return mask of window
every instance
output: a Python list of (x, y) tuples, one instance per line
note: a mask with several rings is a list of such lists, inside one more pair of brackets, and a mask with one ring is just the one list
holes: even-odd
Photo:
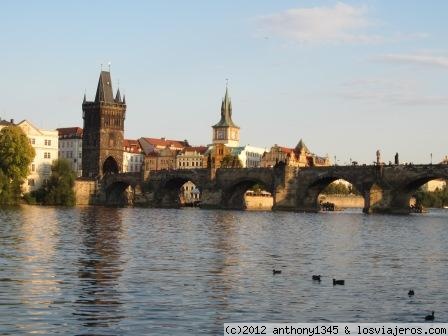
[(44, 145), (47, 146), (51, 146), (51, 140), (45, 139), (44, 141)]
[(51, 158), (51, 153), (47, 152), (44, 153), (44, 158), (49, 159)]
[(35, 138), (31, 138), (33, 139), (30, 139), (31, 144), (34, 145), (35, 145)]
[[(35, 164), (33, 164), (35, 163), (31, 164), (31, 171), (34, 172), (35, 170)], [(34, 184), (33, 183), (33, 185), (34, 185)]]

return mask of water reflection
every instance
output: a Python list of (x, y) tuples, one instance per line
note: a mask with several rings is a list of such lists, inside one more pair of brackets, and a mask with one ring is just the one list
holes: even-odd
[(20, 321), (16, 326), (20, 329), (31, 333), (35, 330), (36, 324), (39, 324), (41, 329), (45, 329), (49, 327), (49, 321), (39, 311), (39, 307), (51, 305), (55, 297), (58, 297), (60, 292), (60, 283), (56, 277), (54, 263), (54, 261), (57, 257), (57, 249), (59, 233), (59, 222), (57, 218), (57, 211), (53, 208), (46, 208), (42, 217), (42, 210), (35, 207), (27, 207), (27, 211), (23, 212), (18, 212), (19, 218), (21, 243), (16, 246), (21, 266), (21, 272), (11, 279), (15, 285), (18, 285), (19, 299), (24, 314), (29, 317), (28, 320)]
[(122, 302), (121, 295), (118, 287), (124, 264), (121, 258), (122, 219), (120, 209), (110, 208), (96, 208), (88, 207), (81, 210), (79, 232), (82, 243), (78, 264), (78, 285), (77, 294), (78, 298), (74, 305), (76, 319), (91, 332), (96, 332), (102, 328), (113, 329), (121, 319), (125, 317), (121, 308)]
[[(367, 216), (349, 213), (325, 214), (268, 213), (187, 210), (23, 207), (0, 214), (0, 334), (129, 335), (221, 335), (224, 322), (422, 322), (422, 318), (435, 309), (438, 322), (446, 321), (448, 296), (444, 286), (448, 278), (447, 211), (436, 211), (420, 216)], [(332, 277), (346, 279), (346, 286), (332, 287)], [(322, 274), (322, 283), (311, 281), (311, 274)], [(416, 296), (410, 299), (406, 294), (410, 288), (415, 288)], [(282, 275), (273, 276), (271, 268), (282, 269)]]
[(212, 244), (214, 253), (212, 258), (209, 261), (209, 268), (208, 272), (214, 276), (207, 277), (207, 296), (214, 313), (214, 325), (223, 325), (228, 312), (231, 309), (229, 295), (235, 289), (234, 287), (238, 280), (240, 273), (236, 271), (240, 263), (239, 253), (242, 247), (239, 242), (237, 220), (232, 212), (218, 211), (215, 215), (211, 224), (211, 231), (210, 233), (213, 238)]

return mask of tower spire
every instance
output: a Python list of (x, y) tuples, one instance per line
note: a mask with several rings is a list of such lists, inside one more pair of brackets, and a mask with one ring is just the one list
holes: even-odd
[(233, 122), (232, 117), (232, 105), (228, 87), (226, 83), (226, 89), (224, 97), (222, 100), (221, 109), (221, 120), (214, 126), (219, 127), (223, 126), (228, 127), (239, 127)]
[(97, 90), (95, 98), (95, 102), (101, 102), (112, 103), (114, 102), (112, 86), (111, 77), (110, 72), (106, 71), (101, 71), (98, 83)]
[(119, 79), (117, 85), (117, 90), (115, 100), (115, 102), (119, 103), (123, 102), (121, 100), (121, 96), (119, 84)]

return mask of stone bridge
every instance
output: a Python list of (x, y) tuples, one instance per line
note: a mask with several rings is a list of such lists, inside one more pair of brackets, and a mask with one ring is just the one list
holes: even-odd
[(330, 183), (338, 179), (343, 179), (351, 183), (364, 198), (364, 213), (370, 213), (374, 212), (381, 213), (409, 213), (409, 201), (413, 194), (424, 184), (431, 180), (441, 178), (448, 179), (448, 165), (381, 165), (379, 166), (339, 166), (308, 168), (300, 170), (297, 176), (297, 184), (295, 190), (295, 199), (294, 206), (296, 211), (314, 212), (319, 210), (319, 205), (317, 202), (317, 197), (322, 190)]
[[(343, 179), (351, 183), (364, 198), (364, 213), (376, 212), (381, 213), (409, 213), (409, 200), (418, 188), (430, 180), (441, 178), (448, 179), (448, 165), (381, 165), (379, 166), (339, 166), (304, 168), (299, 169), (289, 167), (236, 169), (230, 168), (218, 169), (213, 180), (209, 169), (200, 169), (169, 170), (152, 172), (147, 180), (143, 182), (139, 174), (117, 174), (106, 176), (101, 182), (101, 187), (107, 204), (130, 203), (135, 202), (137, 195), (142, 195), (143, 203), (148, 206), (159, 207), (180, 207), (179, 194), (181, 186), (188, 181), (193, 182), (201, 192), (201, 207), (206, 208), (235, 209), (245, 209), (244, 193), (255, 184), (259, 184), (272, 194), (274, 199), (274, 210), (313, 212), (319, 211), (318, 196), (326, 186), (338, 179)], [(127, 189), (128, 195), (123, 196)]]

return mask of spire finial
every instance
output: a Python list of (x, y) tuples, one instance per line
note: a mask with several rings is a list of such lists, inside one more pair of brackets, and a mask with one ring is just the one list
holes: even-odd
[(110, 73), (111, 70), (111, 63), (109, 60), (108, 65), (108, 69)]
[(103, 64), (101, 62), (100, 69), (101, 73), (103, 70)]

